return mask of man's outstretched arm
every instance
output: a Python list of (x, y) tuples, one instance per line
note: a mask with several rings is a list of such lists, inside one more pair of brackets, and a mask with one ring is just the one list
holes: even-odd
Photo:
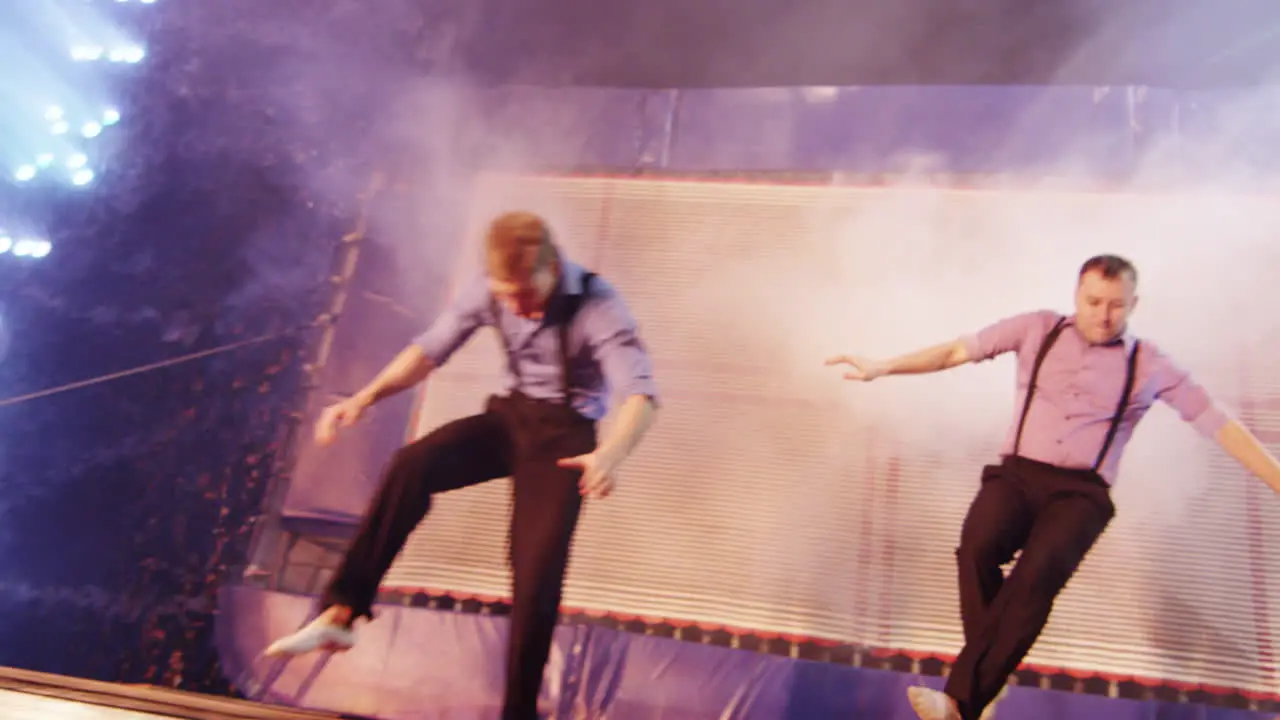
[(911, 353), (887, 360), (880, 361), (848, 355), (843, 355), (830, 358), (826, 361), (827, 366), (842, 364), (850, 366), (852, 370), (845, 372), (844, 379), (868, 381), (886, 375), (922, 374), (938, 372), (970, 362), (970, 356), (963, 340), (958, 339), (953, 341), (933, 346)]
[(1253, 433), (1236, 420), (1231, 420), (1217, 431), (1214, 438), (1219, 445), (1245, 468), (1272, 488), (1275, 492), (1280, 493), (1280, 463)]
[(974, 334), (887, 360), (874, 360), (853, 355), (840, 355), (826, 360), (827, 365), (846, 365), (853, 368), (844, 375), (845, 379), (867, 381), (886, 375), (924, 374), (938, 372), (971, 362), (977, 362), (993, 358), (1003, 353), (1020, 351), (1027, 339), (1046, 332), (1060, 316), (1050, 311), (1040, 311), (1017, 315), (1003, 319)]
[(434, 369), (443, 365), (483, 324), (482, 312), (486, 308), (487, 289), (482, 280), (467, 284), (451, 301), (429, 329), (414, 339), (412, 343), (395, 356), (355, 397), (360, 399), (366, 407), (411, 388), (424, 381)]
[(439, 367), (460, 347), (467, 341), (482, 324), (481, 312), (484, 307), (485, 287), (482, 283), (471, 283), (454, 299), (431, 327), (400, 352), (366, 385), (350, 397), (324, 409), (316, 423), (315, 438), (322, 446), (332, 443), (340, 429), (353, 425), (374, 404), (423, 382), (435, 368)]
[(426, 379), (435, 367), (434, 363), (427, 355), (423, 348), (416, 344), (411, 344), (399, 353), (368, 383), (355, 396), (367, 407), (415, 386)]
[(1157, 348), (1150, 361), (1162, 378), (1168, 378), (1157, 392), (1157, 398), (1167, 404), (1202, 435), (1212, 439), (1247, 470), (1270, 486), (1275, 492), (1280, 493), (1280, 463), (1255, 435), (1239, 421), (1231, 417), (1190, 374), (1175, 363)]

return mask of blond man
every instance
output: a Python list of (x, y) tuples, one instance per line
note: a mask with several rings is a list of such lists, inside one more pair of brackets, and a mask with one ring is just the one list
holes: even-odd
[[(427, 513), (434, 495), (506, 476), (514, 479), (509, 548), (513, 591), (503, 719), (524, 720), (537, 717), (536, 704), (557, 618), (570, 547), (584, 497), (607, 497), (615, 486), (615, 472), (636, 446), (654, 418), (657, 400), (651, 360), (627, 305), (612, 285), (563, 256), (545, 220), (528, 212), (510, 212), (494, 219), (485, 238), (485, 273), (464, 285), (431, 327), (401, 352), (360, 392), (324, 410), (315, 429), (318, 443), (329, 444), (340, 429), (352, 425), (372, 404), (417, 385), (448, 360), (480, 327), (495, 327), (505, 349), (507, 393), (490, 397), (482, 413), (447, 423), (396, 453), (359, 531), (324, 596), (322, 613), (307, 626), (267, 648), (270, 655), (295, 655), (323, 649), (344, 650), (354, 646), (353, 624), (361, 618), (371, 618), (378, 586), (409, 535)], [(608, 435), (597, 445), (596, 424), (604, 415), (610, 397), (623, 397)]]

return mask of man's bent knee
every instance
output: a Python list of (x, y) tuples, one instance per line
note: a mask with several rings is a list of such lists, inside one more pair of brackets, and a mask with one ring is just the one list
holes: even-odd
[(1079, 562), (1071, 553), (1050, 551), (1019, 558), (1017, 567), (1019, 573), (1025, 576), (1027, 584), (1036, 596), (1052, 599), (1065, 587)]
[(1011, 554), (996, 539), (980, 538), (973, 539), (964, 538), (954, 551), (959, 565), (963, 567), (994, 568), (999, 568), (1011, 559)]

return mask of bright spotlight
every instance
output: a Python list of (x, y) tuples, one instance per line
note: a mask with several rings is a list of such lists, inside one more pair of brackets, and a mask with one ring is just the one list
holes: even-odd
[(30, 165), (23, 165), (16, 170), (14, 174), (15, 179), (20, 182), (26, 182), (35, 178), (37, 173), (37, 167)]
[(69, 123), (65, 121), (61, 120), (54, 123), (50, 126), (50, 132), (54, 135), (63, 135), (70, 131)]
[(102, 124), (108, 126), (114, 125), (120, 121), (121, 116), (118, 110), (114, 109), (108, 109), (104, 111), (103, 116)]
[(64, 112), (62, 108), (58, 106), (49, 106), (45, 112), (45, 118), (50, 121), (54, 121), (61, 120), (64, 116)]
[(8, 253), (13, 247), (14, 244), (12, 238), (6, 235), (0, 234), (0, 254)]
[(81, 134), (86, 138), (94, 138), (101, 134), (103, 128), (101, 125), (95, 122), (88, 122), (81, 129)]
[(115, 62), (134, 64), (142, 61), (145, 57), (145, 50), (138, 46), (127, 46), (119, 48), (113, 49), (108, 56), (110, 61)]
[(12, 253), (18, 257), (43, 258), (50, 254), (52, 247), (50, 243), (44, 240), (28, 239), (23, 239), (14, 243)]
[(37, 156), (36, 165), (41, 168), (48, 168), (53, 164), (55, 157), (53, 153), (42, 153)]
[(93, 171), (89, 169), (81, 169), (72, 174), (71, 181), (75, 186), (85, 186), (92, 182), (95, 178), (95, 175)]
[(84, 168), (88, 161), (87, 156), (82, 153), (75, 153), (69, 157), (66, 164), (68, 168), (73, 169)]

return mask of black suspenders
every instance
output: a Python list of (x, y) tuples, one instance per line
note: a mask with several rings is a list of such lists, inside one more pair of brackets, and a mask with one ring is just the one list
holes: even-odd
[(582, 278), (581, 293), (565, 296), (566, 305), (562, 318), (558, 325), (563, 388), (563, 395), (562, 404), (569, 405), (571, 401), (571, 391), (572, 383), (568, 336), (570, 325), (589, 295), (591, 284), (596, 274), (589, 272), (584, 272)]
[[(568, 336), (570, 326), (589, 294), (592, 281), (597, 275), (590, 272), (583, 272), (581, 294), (559, 295), (559, 308), (547, 307), (548, 314), (554, 312), (559, 317), (548, 317), (557, 326), (560, 352), (560, 361), (562, 372), (563, 396), (560, 403), (567, 405), (571, 402), (570, 390), (572, 386)], [(498, 325), (501, 309), (494, 298), (492, 304), (495, 326), (505, 351), (509, 368), (518, 388), (521, 377), (515, 355)]]
[(1027, 418), (1036, 386), (1039, 373), (1044, 360), (1050, 348), (1057, 340), (1065, 326), (1066, 318), (1064, 317), (1059, 319), (1043, 340), (1034, 362), (1032, 371), (1028, 384), (1024, 403), (1017, 427), (1012, 453), (1014, 457), (1018, 455), (1023, 428)]
[[(1126, 377), (1122, 394), (1100, 451), (1092, 469), (1096, 473), (1101, 466), (1114, 440), (1130, 400), (1135, 380), (1137, 359), (1140, 343), (1136, 339), (1128, 357)], [(1024, 404), (1018, 424), (1012, 454), (1017, 457), (1024, 424), (1027, 418), (1034, 394), (1037, 388), (1038, 376), (1045, 357), (1066, 326), (1066, 317), (1058, 321), (1046, 336), (1037, 354), (1029, 381)]]

